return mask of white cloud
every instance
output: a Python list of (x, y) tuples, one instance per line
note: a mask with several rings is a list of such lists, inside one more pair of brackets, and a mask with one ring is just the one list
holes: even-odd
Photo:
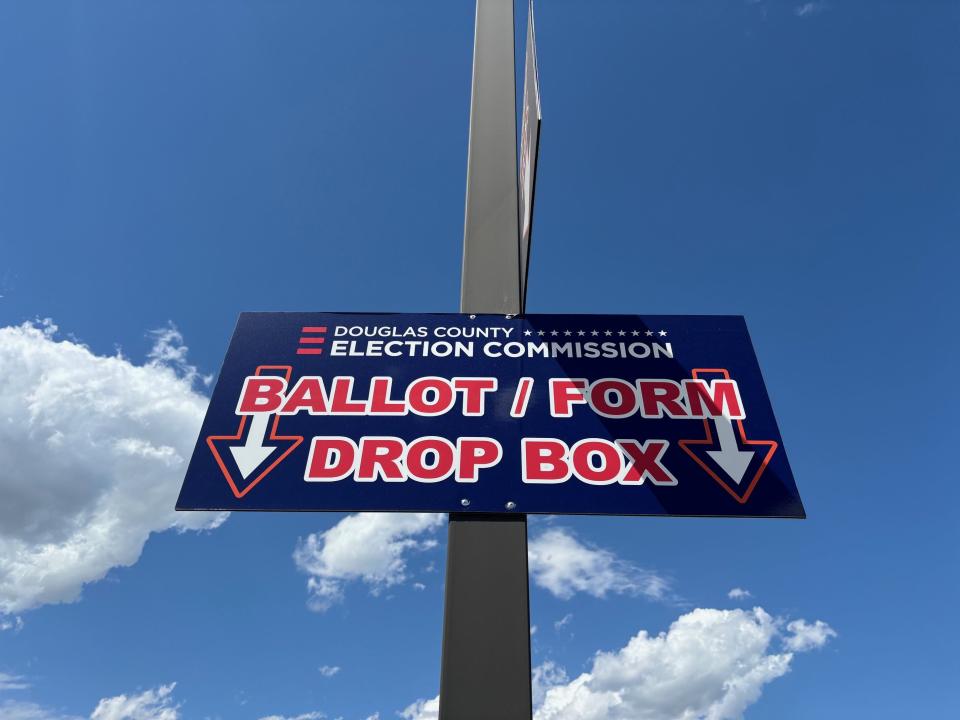
[(24, 623), (23, 619), (19, 616), (12, 617), (10, 616), (0, 616), (0, 632), (5, 631), (12, 630), (16, 633), (23, 629)]
[(8, 700), (0, 704), (0, 720), (83, 720), (76, 716), (69, 716), (58, 713), (31, 702), (26, 702), (12, 701)]
[(323, 720), (327, 717), (323, 713), (316, 711), (305, 713), (295, 716), (291, 716), (271, 715), (260, 718), (259, 720)]
[(823, 621), (818, 620), (813, 623), (808, 623), (802, 619), (790, 622), (787, 626), (788, 635), (784, 641), (787, 648), (796, 652), (801, 652), (821, 648), (832, 638), (837, 636), (836, 631)]
[(214, 513), (174, 513), (174, 505), (187, 460), (194, 444), (208, 399), (192, 389), (192, 380), (163, 363), (176, 345), (168, 335), (150, 363), (138, 367), (122, 356), (100, 356), (75, 341), (56, 341), (56, 326), (49, 321), (0, 329), (0, 485), (0, 616), (46, 604), (76, 600), (84, 584), (102, 579), (111, 568), (135, 564), (150, 533), (171, 529), (192, 530), (217, 527), (227, 515)]
[(737, 587), (735, 587), (728, 592), (728, 598), (735, 600), (744, 600), (752, 597), (751, 591)]
[(583, 544), (568, 530), (561, 528), (551, 528), (531, 540), (528, 547), (530, 577), (535, 584), (562, 599), (568, 599), (579, 591), (601, 599), (608, 594), (644, 595), (656, 599), (663, 599), (669, 587), (668, 581), (654, 573), (643, 569), (619, 558), (608, 550)]
[(806, 17), (815, 15), (825, 11), (828, 7), (827, 1), (819, 0), (814, 0), (816, 1), (807, 2), (797, 6), (794, 9), (794, 14), (799, 17)]
[(345, 517), (327, 531), (318, 534), (314, 533), (299, 541), (294, 552), (294, 559), (298, 568), (310, 576), (307, 585), (310, 596), (309, 606), (316, 611), (323, 611), (342, 598), (344, 582), (358, 579), (368, 584), (375, 594), (386, 588), (403, 582), (407, 579), (406, 556), (408, 552), (426, 550), (437, 546), (437, 541), (432, 538), (417, 539), (421, 535), (432, 533), (444, 523), (446, 515), (434, 513), (360, 513)]
[[(89, 717), (89, 720), (181, 720), (180, 706), (173, 701), (172, 693), (176, 683), (172, 683), (132, 695), (121, 695), (101, 699)], [(8, 700), (0, 704), (0, 720), (83, 720), (77, 716), (64, 714), (31, 702), (17, 702)], [(10, 686), (1, 689), (21, 689), (28, 686), (24, 684), (18, 687)]]
[[(731, 720), (741, 717), (745, 709), (759, 698), (764, 685), (789, 672), (794, 653), (772, 651), (780, 634), (780, 623), (759, 607), (751, 611), (741, 610), (696, 609), (678, 618), (665, 633), (652, 637), (642, 630), (618, 651), (597, 653), (590, 669), (573, 680), (547, 690), (543, 704), (536, 711), (534, 720), (672, 720), (676, 719)], [(782, 640), (787, 646), (796, 633)]]
[(30, 687), (29, 683), (26, 682), (22, 676), (14, 675), (2, 672), (0, 672), (0, 691), (13, 690), (22, 690)]
[(180, 720), (179, 705), (174, 704), (172, 694), (176, 682), (153, 689), (148, 690), (136, 695), (121, 695), (100, 700), (90, 717), (91, 720)]
[(410, 705), (398, 714), (405, 720), (438, 720), (439, 716), (439, 695), (431, 699), (423, 700), (418, 700)]
[(573, 613), (568, 613), (563, 617), (559, 620), (554, 622), (554, 626), (555, 630), (560, 630), (571, 622), (573, 618)]
[(552, 661), (548, 660), (538, 666), (533, 668), (531, 675), (532, 700), (534, 707), (538, 707), (543, 701), (548, 690), (567, 683), (569, 679), (564, 669)]
[(320, 673), (323, 677), (329, 678), (335, 676), (342, 669), (338, 666), (323, 665), (318, 669)]
[(189, 348), (185, 345), (183, 336), (172, 322), (168, 322), (167, 326), (149, 332), (149, 336), (153, 339), (153, 345), (148, 355), (151, 365), (155, 366), (175, 368), (181, 376), (192, 384), (198, 380), (208, 387), (212, 381), (212, 375), (201, 375), (196, 366), (189, 363), (187, 359)]
[[(0, 720), (81, 720), (80, 718), (70, 717), (54, 712), (35, 703), (27, 701), (4, 700), (0, 705)], [(0, 691), (13, 691), (29, 689), (30, 684), (21, 676), (0, 672)]]

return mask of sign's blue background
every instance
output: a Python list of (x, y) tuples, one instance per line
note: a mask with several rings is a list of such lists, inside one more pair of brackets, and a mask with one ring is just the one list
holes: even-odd
[[(803, 516), (803, 510), (744, 320), (737, 316), (533, 315), (511, 319), (495, 315), (410, 314), (243, 313), (239, 321), (216, 386), (178, 504), (178, 509), (396, 511), (464, 511), (461, 500), (468, 499), (470, 512), (503, 512), (508, 501), (515, 502), (517, 512), (564, 514)], [(354, 398), (364, 398), (372, 376), (387, 375), (393, 378), (392, 398), (402, 397), (403, 389), (418, 377), (497, 376), (498, 391), (487, 394), (483, 417), (464, 417), (458, 404), (450, 412), (436, 417), (311, 415), (305, 411), (279, 419), (278, 435), (302, 435), (306, 440), (243, 497), (235, 498), (205, 441), (208, 436), (234, 434), (240, 422), (235, 410), (244, 380), (262, 365), (292, 365), (291, 387), (301, 375), (320, 375), (328, 383), (335, 375), (355, 377)], [(695, 368), (725, 368), (737, 382), (747, 415), (744, 424), (748, 439), (775, 440), (779, 446), (746, 503), (737, 502), (678, 446), (680, 440), (705, 438), (702, 419), (603, 418), (585, 406), (575, 406), (572, 418), (552, 418), (548, 409), (548, 378), (664, 378), (679, 381), (689, 378)], [(303, 475), (312, 436), (345, 436), (354, 440), (373, 435), (399, 437), (408, 442), (427, 435), (442, 436), (455, 443), (458, 437), (491, 437), (500, 441), (504, 455), (496, 466), (480, 470), (478, 483), (456, 483), (452, 477), (434, 483), (377, 481), (358, 483), (351, 476), (335, 482), (304, 482)], [(329, 352), (337, 326), (428, 328), (428, 341), (437, 342), (433, 329), (441, 326), (513, 328), (510, 341), (563, 342), (671, 342), (674, 357), (620, 358), (490, 358), (482, 352), (483, 339), (476, 339), (474, 357), (334, 357)], [(573, 477), (559, 484), (531, 484), (520, 481), (520, 439), (524, 437), (557, 437), (570, 445), (583, 438), (667, 439), (670, 443), (662, 462), (678, 480), (677, 486), (635, 485), (589, 485)], [(296, 355), (302, 327), (327, 326), (326, 345), (322, 355)], [(525, 417), (513, 419), (509, 414), (520, 376), (534, 377), (534, 386)], [(232, 469), (230, 454), (223, 451), (224, 462)], [(354, 338), (363, 348), (367, 338)]]

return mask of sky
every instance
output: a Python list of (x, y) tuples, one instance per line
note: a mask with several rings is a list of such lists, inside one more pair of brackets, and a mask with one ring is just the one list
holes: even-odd
[[(424, 719), (436, 717), (447, 520), (435, 515), (174, 513), (173, 504), (237, 315), (244, 310), (456, 312), (458, 307), (474, 5), (466, 0), (101, 0), (90, 2), (0, 0), (0, 491), (0, 720)], [(945, 1), (539, 0), (537, 27), (543, 122), (527, 310), (538, 313), (744, 314), (809, 518), (800, 520), (532, 516), (530, 523), (532, 658), (537, 719), (949, 717), (960, 710), (952, 682), (960, 670), (956, 444), (957, 268), (960, 264), (960, 3)]]

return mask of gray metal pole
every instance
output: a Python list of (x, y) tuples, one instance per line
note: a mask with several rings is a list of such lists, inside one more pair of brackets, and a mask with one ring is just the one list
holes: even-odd
[[(526, 516), (521, 513), (479, 516), (451, 513), (449, 525), (440, 691), (440, 720), (529, 720), (532, 714)], [(461, 297), (461, 312), (517, 314), (521, 311), (515, 91), (513, 0), (477, 0)]]
[(439, 712), (439, 720), (530, 720), (532, 714), (526, 517), (518, 514), (481, 517), (451, 514), (449, 526)]
[(461, 312), (517, 314), (521, 311), (519, 229), (514, 42), (514, 15), (513, 0), (477, 0), (467, 180), (461, 296)]

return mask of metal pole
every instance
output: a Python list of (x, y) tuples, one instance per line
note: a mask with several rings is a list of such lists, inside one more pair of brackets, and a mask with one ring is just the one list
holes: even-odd
[(467, 180), (461, 296), (461, 312), (517, 314), (521, 311), (518, 184), (517, 159), (513, 0), (477, 0), (472, 93), (467, 173)]
[(532, 713), (530, 666), (526, 517), (522, 515), (495, 515), (484, 517), (451, 515), (448, 532), (448, 548), (439, 713), (439, 720), (530, 720)]
[[(526, 515), (518, 514), (488, 515), (450, 514), (440, 688), (439, 720), (529, 720), (532, 715)], [(521, 313), (518, 208), (513, 0), (477, 0), (461, 297), (461, 313)]]

